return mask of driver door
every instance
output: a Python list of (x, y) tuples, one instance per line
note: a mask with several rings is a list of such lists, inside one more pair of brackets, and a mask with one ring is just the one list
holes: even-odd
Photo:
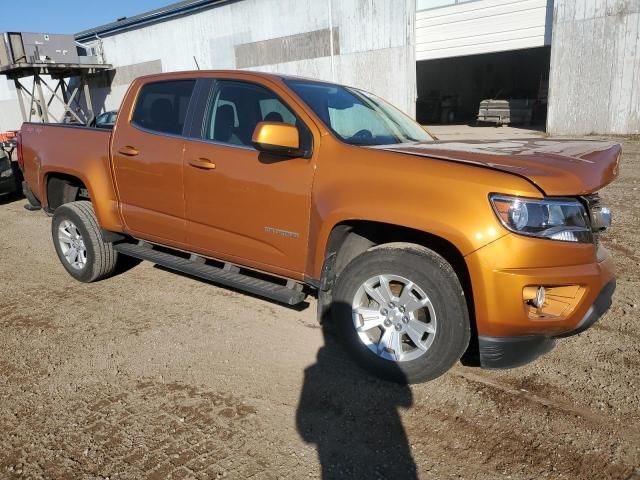
[(188, 243), (196, 250), (206, 255), (228, 259), (257, 268), (269, 270), (269, 266), (277, 266), (289, 272), (303, 272), (306, 258), (314, 167), (312, 159), (279, 157), (262, 154), (253, 147), (250, 139), (259, 121), (279, 121), (295, 124), (310, 144), (311, 133), (305, 125), (276, 93), (262, 85), (245, 81), (219, 80), (212, 83), (199, 137), (186, 142), (184, 160), (185, 205)]

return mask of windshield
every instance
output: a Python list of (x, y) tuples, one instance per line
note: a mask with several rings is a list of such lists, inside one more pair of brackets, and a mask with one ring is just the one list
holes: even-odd
[(357, 89), (331, 84), (302, 80), (293, 80), (287, 79), (286, 83), (315, 113), (338, 138), (351, 145), (383, 145), (413, 142), (421, 142), (433, 140), (422, 127), (388, 103), (373, 95)]

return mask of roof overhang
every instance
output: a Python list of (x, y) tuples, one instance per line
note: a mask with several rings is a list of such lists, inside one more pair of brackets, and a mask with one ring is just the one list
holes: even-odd
[(165, 20), (190, 14), (225, 4), (232, 3), (241, 0), (186, 0), (138, 15), (83, 31), (75, 34), (75, 39), (81, 42), (105, 36), (109, 36), (133, 29), (140, 28), (149, 24), (160, 22)]

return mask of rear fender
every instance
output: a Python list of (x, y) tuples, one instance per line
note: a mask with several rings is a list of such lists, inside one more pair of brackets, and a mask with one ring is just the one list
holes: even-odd
[(41, 187), (40, 193), (44, 209), (49, 209), (48, 184), (51, 178), (58, 176), (72, 177), (80, 181), (87, 190), (98, 220), (102, 228), (111, 231), (123, 231), (123, 224), (118, 207), (118, 203), (113, 184), (110, 170), (105, 171), (103, 167), (98, 168), (88, 162), (84, 171), (71, 168), (59, 167), (53, 168), (43, 167), (41, 171), (41, 179), (40, 183)]

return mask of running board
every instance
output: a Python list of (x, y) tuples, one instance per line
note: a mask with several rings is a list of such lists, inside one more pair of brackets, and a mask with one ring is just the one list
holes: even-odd
[(190, 259), (155, 249), (151, 244), (143, 242), (139, 244), (125, 243), (114, 244), (114, 250), (125, 255), (148, 261), (169, 269), (243, 291), (289, 305), (296, 305), (302, 303), (306, 296), (302, 290), (302, 284), (290, 281), (285, 285), (253, 277), (240, 273), (239, 267), (226, 262), (222, 268), (206, 264), (207, 259), (193, 254)]

